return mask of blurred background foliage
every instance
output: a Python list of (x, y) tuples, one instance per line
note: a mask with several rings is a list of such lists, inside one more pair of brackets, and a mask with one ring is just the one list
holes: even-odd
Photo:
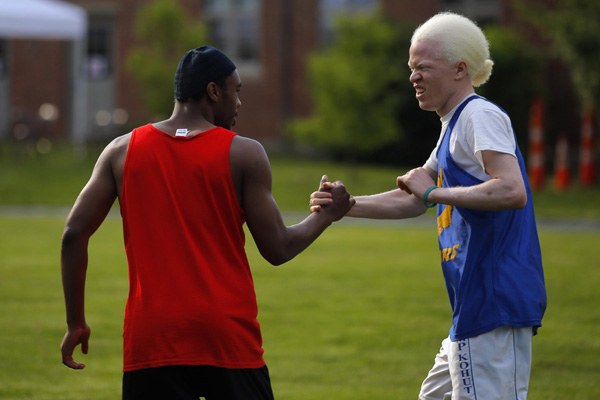
[[(435, 145), (439, 135), (440, 123), (437, 114), (420, 110), (409, 78), (410, 74), (407, 64), (411, 37), (416, 25), (410, 22), (391, 20), (380, 13), (338, 17), (336, 28), (336, 40), (331, 47), (314, 54), (309, 61), (309, 81), (311, 97), (315, 108), (314, 115), (293, 121), (289, 126), (288, 135), (300, 142), (316, 145), (347, 161), (365, 161), (396, 165), (422, 165)], [(493, 26), (485, 30), (491, 45), (494, 68), (491, 80), (476, 92), (492, 100), (505, 109), (511, 117), (521, 147), (527, 147), (529, 108), (534, 95), (541, 90), (542, 84), (540, 80), (541, 54), (528, 45), (516, 32)]]
[[(338, 15), (331, 44), (320, 48), (309, 57), (307, 67), (307, 86), (313, 108), (312, 115), (290, 121), (285, 133), (292, 145), (269, 149), (271, 157), (292, 155), (299, 149), (302, 156), (309, 155), (310, 163), (321, 156), (332, 162), (343, 162), (357, 170), (367, 164), (390, 166), (397, 170), (422, 165), (436, 144), (440, 130), (439, 118), (435, 113), (421, 110), (415, 99), (407, 63), (411, 36), (417, 23), (399, 20), (381, 12)], [(493, 24), (482, 26), (489, 41), (494, 66), (491, 78), (486, 84), (476, 89), (477, 93), (495, 102), (509, 113), (522, 154), (528, 158), (529, 115), (533, 99), (541, 96), (546, 107), (545, 114), (546, 168), (551, 172), (556, 138), (569, 134), (571, 170), (576, 171), (581, 111), (590, 106), (598, 107), (600, 103), (600, 39), (600, 2), (593, 0), (557, 0), (551, 3), (514, 0), (519, 22), (507, 28)], [(127, 66), (137, 81), (141, 96), (153, 120), (169, 117), (173, 106), (173, 76), (181, 54), (203, 42), (208, 42), (207, 24), (185, 12), (178, 1), (154, 0), (140, 5), (135, 26), (136, 47), (127, 57)], [(4, 151), (17, 153), (18, 158), (31, 154), (37, 157), (43, 156), (27, 141)], [(75, 156), (82, 157), (81, 148), (93, 153), (96, 142), (76, 148)], [(548, 64), (556, 65), (560, 59), (562, 67), (556, 69)], [(574, 87), (577, 91), (578, 98), (571, 92)]]
[(561, 0), (545, 4), (520, 0), (516, 0), (515, 5), (521, 18), (536, 27), (551, 44), (547, 46), (552, 56), (557, 56), (567, 65), (572, 79), (583, 106), (594, 108), (597, 116), (600, 109), (600, 73), (598, 67), (600, 63), (600, 2), (596, 0)]
[[(335, 40), (332, 46), (313, 55), (308, 63), (310, 92), (315, 109), (314, 116), (294, 121), (289, 128), (290, 135), (297, 140), (327, 148), (354, 161), (367, 155), (376, 153), (383, 148), (411, 135), (407, 132), (422, 116), (410, 118), (412, 114), (403, 112), (415, 104), (412, 87), (408, 80), (407, 53), (411, 32), (416, 26), (391, 20), (379, 13), (339, 17), (336, 22)], [(411, 119), (400, 124), (399, 114), (405, 114)]]
[[(290, 121), (284, 134), (298, 145), (322, 150), (335, 161), (362, 162), (399, 166), (421, 165), (435, 146), (439, 135), (440, 124), (437, 114), (420, 109), (414, 95), (407, 64), (411, 35), (418, 24), (391, 18), (379, 11), (374, 13), (341, 14), (336, 20), (333, 44), (320, 49), (309, 57), (307, 83), (313, 107), (312, 115)], [(562, 80), (572, 80), (582, 104), (576, 108), (597, 107), (600, 102), (600, 75), (596, 67), (600, 62), (600, 3), (595, 0), (558, 0), (550, 7), (541, 3), (515, 0), (515, 9), (524, 26), (533, 26), (536, 30), (508, 28), (495, 25), (482, 26), (489, 41), (494, 65), (491, 80), (476, 90), (479, 94), (498, 104), (510, 115), (521, 151), (527, 158), (530, 108), (534, 97), (545, 98), (548, 104), (547, 131), (548, 144), (552, 146), (554, 138), (570, 128), (553, 121), (553, 110), (560, 109), (565, 99), (550, 89), (556, 71), (548, 68), (548, 62), (561, 61), (568, 66)], [(168, 117), (173, 107), (173, 74), (182, 53), (207, 39), (206, 26), (188, 17), (177, 2), (157, 0), (143, 6), (138, 16), (135, 33), (139, 44), (128, 56), (128, 68), (135, 73), (146, 107), (157, 117)], [(531, 38), (541, 34), (541, 40)]]
[(528, 44), (520, 34), (514, 31), (496, 26), (488, 26), (483, 30), (490, 43), (491, 58), (494, 62), (492, 75), (489, 81), (477, 89), (478, 94), (491, 100), (507, 111), (510, 117), (521, 149), (525, 156), (528, 144), (530, 109), (532, 102), (535, 97), (544, 93), (544, 87), (542, 79), (542, 67), (543, 53), (538, 49)]
[(146, 4), (142, 7), (136, 20), (135, 36), (139, 44), (130, 53), (127, 60), (127, 67), (137, 81), (139, 89), (142, 93), (142, 98), (150, 113), (160, 119), (166, 118), (171, 115), (173, 108), (174, 75), (179, 61), (184, 53), (207, 40), (206, 26), (186, 14), (179, 3), (168, 0), (157, 0)]

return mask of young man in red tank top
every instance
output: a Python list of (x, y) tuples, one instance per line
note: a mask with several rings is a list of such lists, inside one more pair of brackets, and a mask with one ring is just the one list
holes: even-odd
[(262, 256), (274, 266), (286, 262), (308, 247), (329, 225), (346, 214), (355, 202), (340, 182), (333, 189), (333, 204), (293, 226), (286, 226), (271, 192), (271, 169), (266, 153), (257, 141), (230, 132), (241, 104), (239, 94), (242, 83), (233, 63), (219, 50), (205, 46), (189, 51), (180, 61), (175, 79), (175, 107), (170, 119), (141, 127), (112, 141), (100, 156), (89, 181), (78, 197), (67, 219), (62, 239), (61, 262), (68, 328), (61, 345), (63, 363), (74, 370), (86, 367), (72, 358), (77, 345), (87, 354), (90, 329), (85, 320), (84, 300), (88, 241), (104, 220), (115, 199), (119, 199), (123, 220), (125, 244), (129, 267), (130, 290), (125, 313), (123, 399), (269, 399), (273, 398), (268, 372), (262, 356), (263, 351), (252, 279), (245, 253), (243, 224), (246, 223)]

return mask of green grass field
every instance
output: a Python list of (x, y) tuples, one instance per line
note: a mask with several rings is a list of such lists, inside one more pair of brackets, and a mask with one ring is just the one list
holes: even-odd
[[(30, 155), (22, 155), (13, 148), (0, 143), (0, 205), (35, 205), (68, 206), (72, 205), (78, 193), (89, 178), (96, 159), (102, 148), (90, 147), (83, 155), (66, 145), (56, 145), (50, 154), (34, 156)], [(271, 160), (273, 175), (273, 194), (281, 208), (288, 211), (306, 211), (309, 194), (317, 188), (322, 174), (328, 174), (331, 180), (341, 179), (351, 193), (356, 195), (377, 193), (394, 189), (396, 177), (406, 172), (408, 168), (399, 168), (363, 165), (353, 166), (319, 160), (308, 161), (279, 155), (272, 155)], [(600, 221), (600, 186), (583, 189), (578, 187), (576, 180), (571, 188), (563, 192), (557, 192), (552, 189), (551, 177), (549, 175), (547, 187), (533, 194), (537, 216), (543, 218), (591, 219)]]
[[(276, 396), (280, 400), (310, 399), (355, 400), (415, 399), (420, 385), (449, 327), (450, 312), (439, 264), (435, 226), (408, 224), (360, 224), (341, 221), (325, 232), (311, 248), (284, 266), (273, 267), (260, 258), (249, 234), (247, 249), (254, 274), (266, 355)], [(0, 399), (120, 399), (122, 322), (128, 284), (120, 221), (110, 217), (91, 240), (86, 304), (88, 322), (92, 329), (89, 355), (76, 354), (76, 360), (87, 363), (85, 371), (71, 371), (61, 364), (59, 345), (66, 328), (60, 275), (59, 250), (64, 218), (22, 213), (0, 215)], [(600, 400), (600, 359), (600, 231), (546, 228), (541, 224), (540, 231), (549, 301), (543, 327), (534, 341), (534, 358), (529, 399)], [(60, 146), (46, 156), (18, 156), (0, 147), (0, 205), (37, 205), (69, 207), (89, 177), (98, 149), (92, 149), (89, 156), (74, 160), (69, 147)], [(392, 168), (361, 166), (357, 168), (321, 161), (310, 162), (272, 157), (274, 196), (283, 210), (307, 212), (308, 194), (316, 189), (321, 173), (344, 181), (353, 194), (367, 194), (393, 189), (395, 177), (405, 171)], [(548, 189), (534, 194), (536, 213), (541, 219), (570, 219), (600, 221), (600, 188), (582, 189), (575, 187), (561, 194)]]
[[(279, 400), (312, 399), (413, 399), (449, 326), (450, 312), (441, 274), (434, 228), (411, 226), (379, 226), (336, 223), (308, 250), (284, 266), (272, 267), (262, 260), (249, 236), (247, 248), (254, 275), (264, 338), (265, 357), (269, 366), (276, 396)], [(117, 219), (108, 219), (91, 241), (87, 291), (87, 319), (93, 331), (88, 356), (77, 353), (76, 359), (88, 364), (84, 371), (69, 370), (61, 364), (59, 347), (65, 328), (59, 268), (59, 244), (64, 221), (60, 218), (0, 217), (0, 356), (0, 399), (120, 399), (122, 318), (128, 283), (120, 223)], [(578, 399), (599, 400), (600, 355), (600, 232), (580, 232), (542, 229), (540, 233), (548, 289), (549, 305), (540, 334), (534, 340), (534, 358), (529, 399)]]

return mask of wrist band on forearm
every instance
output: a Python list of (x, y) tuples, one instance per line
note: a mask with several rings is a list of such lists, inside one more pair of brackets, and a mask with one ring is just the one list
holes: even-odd
[(427, 198), (431, 191), (435, 190), (434, 189), (438, 188), (438, 186), (430, 186), (425, 192), (423, 196), (423, 202), (427, 208), (431, 208), (437, 205), (436, 203), (429, 203), (427, 200)]

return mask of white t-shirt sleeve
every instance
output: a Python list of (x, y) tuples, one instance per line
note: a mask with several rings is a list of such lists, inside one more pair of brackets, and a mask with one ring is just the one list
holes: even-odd
[[(465, 123), (463, 133), (451, 147), (451, 152), (457, 155), (457, 162), (461, 165), (461, 161), (465, 163), (463, 167), (469, 172), (480, 179), (485, 180), (490, 179), (486, 172), (482, 157), (482, 151), (487, 150), (510, 154), (516, 157), (516, 144), (514, 135), (509, 117), (501, 111), (494, 108), (489, 108), (484, 106), (476, 109), (469, 113), (464, 122)], [(469, 159), (476, 163), (477, 167), (473, 164), (469, 165)]]
[(515, 156), (516, 144), (510, 120), (504, 113), (488, 109), (484, 109), (474, 113), (468, 121), (472, 125), (473, 139), (473, 147), (475, 155), (478, 159), (481, 159), (481, 151), (488, 150), (510, 154)]

